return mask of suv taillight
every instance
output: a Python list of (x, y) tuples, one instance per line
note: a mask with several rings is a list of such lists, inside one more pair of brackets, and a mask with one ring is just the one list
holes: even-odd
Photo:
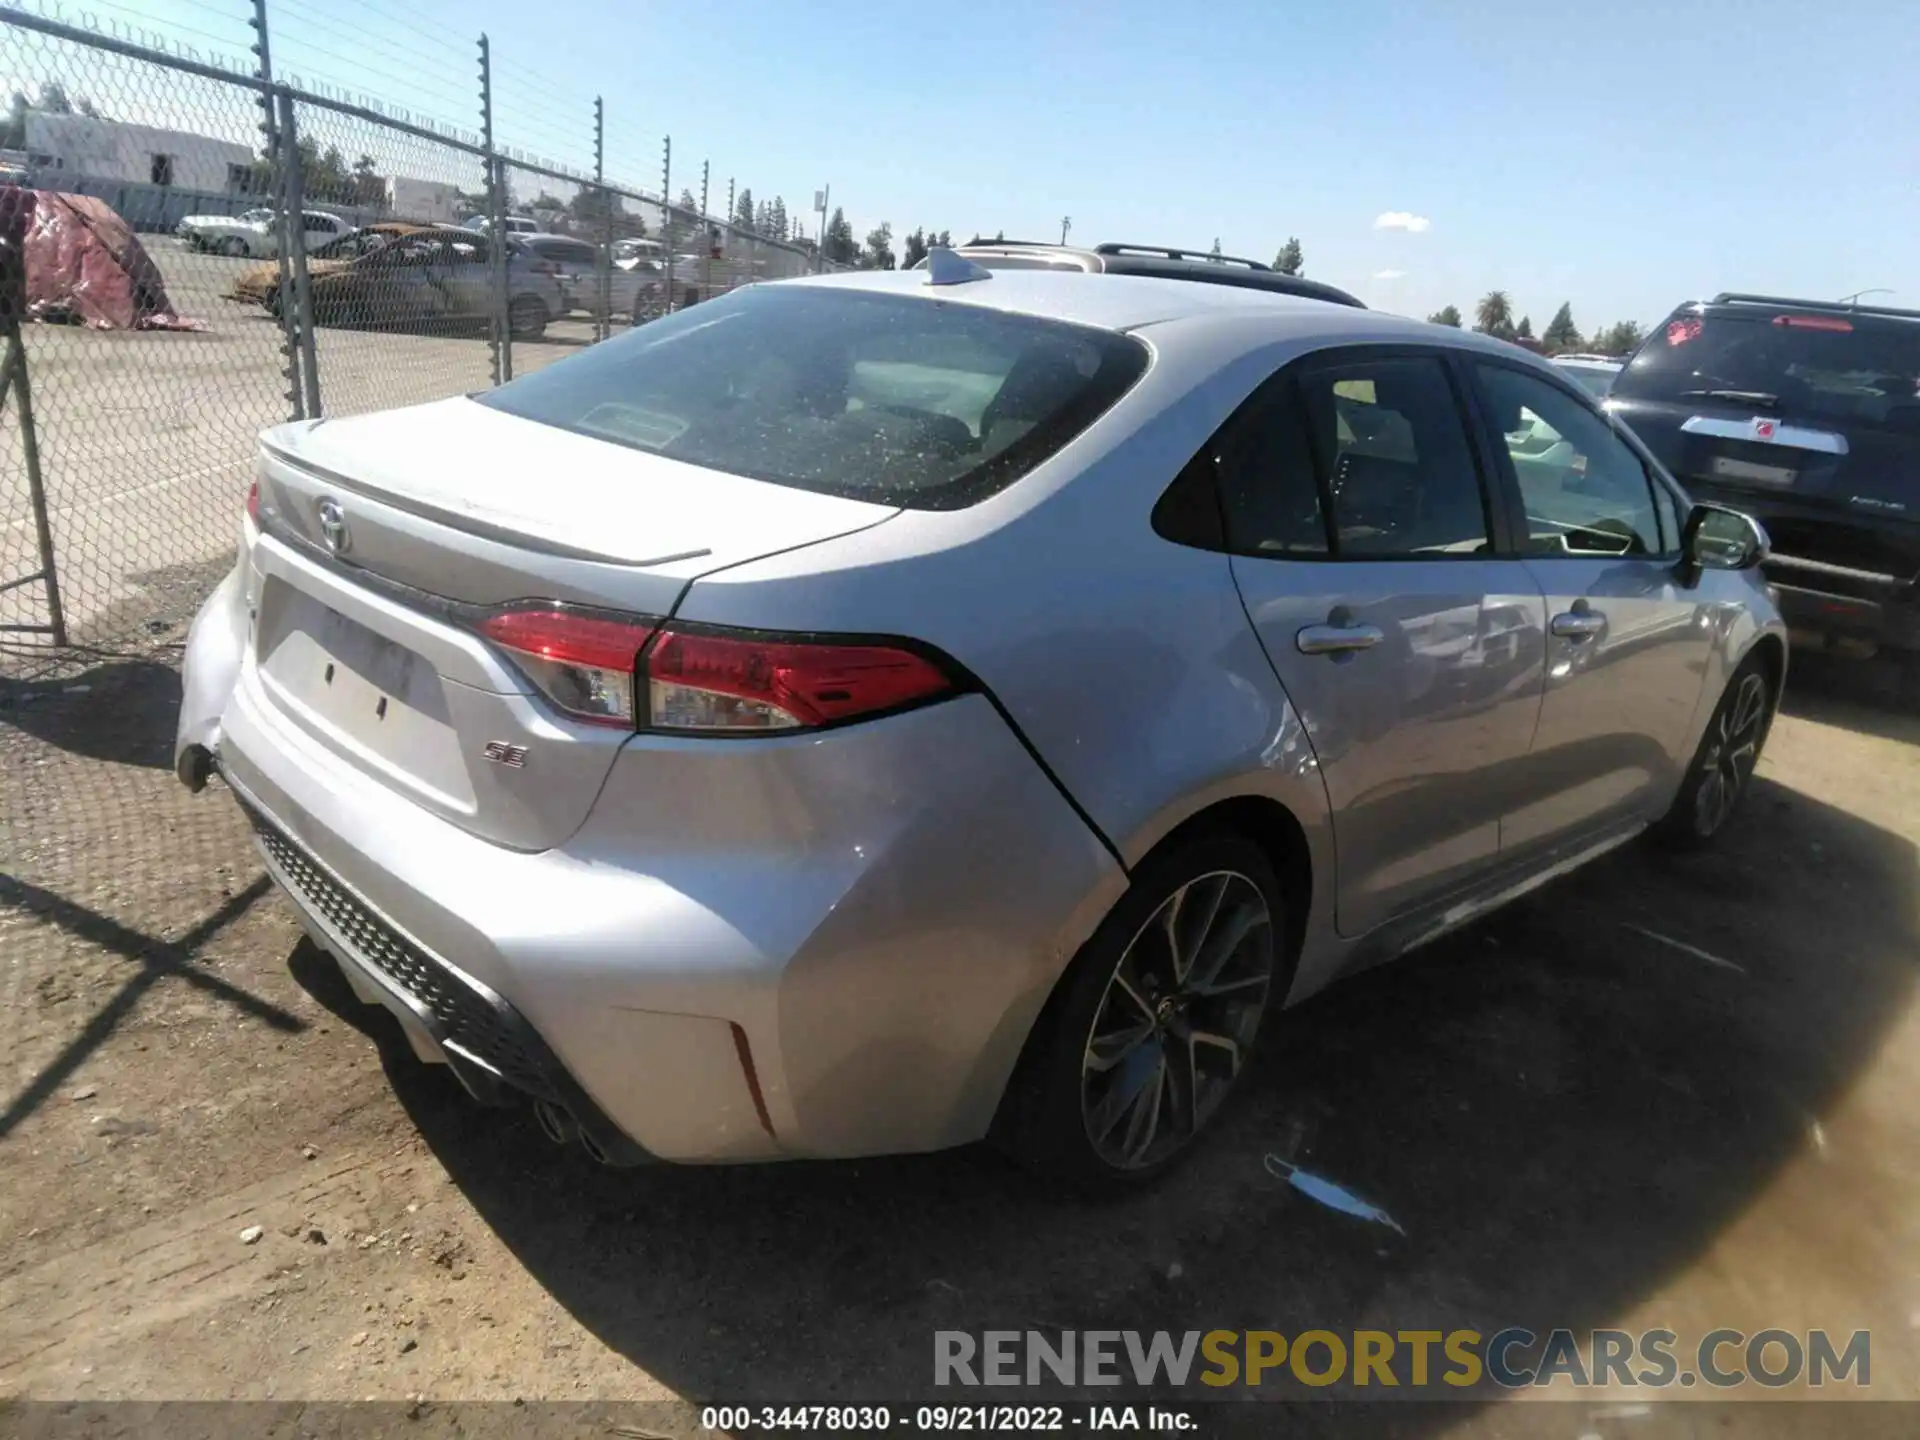
[(648, 617), (612, 616), (555, 606), (498, 611), (478, 622), (477, 631), (503, 649), (555, 707), (580, 721), (674, 734), (740, 735), (809, 730), (874, 716), (946, 696), (960, 687), (940, 663), (903, 646), (780, 637), (710, 628), (665, 628)]
[(250, 484), (245, 503), (245, 514), (257, 527), (260, 522), (260, 484), (256, 478)]

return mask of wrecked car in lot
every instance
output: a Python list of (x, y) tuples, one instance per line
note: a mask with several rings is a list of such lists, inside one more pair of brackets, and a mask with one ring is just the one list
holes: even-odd
[[(378, 222), (354, 230), (309, 252), (307, 264), (310, 276), (333, 273), (355, 260), (372, 253), (399, 237), (429, 230), (435, 227), (403, 222)], [(276, 261), (257, 265), (243, 271), (237, 276), (226, 298), (277, 307), (280, 265)]]
[[(323, 325), (373, 329), (470, 329), (487, 325), (493, 296), (490, 242), (486, 235), (453, 226), (410, 226), (396, 224), (369, 226), (324, 249), (308, 267), (314, 322)], [(509, 241), (505, 263), (508, 326), (517, 339), (535, 338), (570, 308), (562, 280), (538, 267)], [(235, 285), (234, 298), (257, 299), (276, 314), (281, 301), (277, 266), (268, 265), (246, 272)]]

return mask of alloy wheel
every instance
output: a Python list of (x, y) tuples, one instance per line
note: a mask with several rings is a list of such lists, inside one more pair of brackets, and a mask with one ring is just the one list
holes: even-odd
[(1274, 941), (1268, 904), (1257, 884), (1235, 871), (1216, 871), (1196, 877), (1172, 892), (1133, 938), (1110, 977), (1087, 1036), (1081, 1067), (1082, 1116), (1090, 1144), (1106, 1164), (1124, 1170), (1152, 1167), (1181, 1149), (1210, 1119), (1239, 1077), (1266, 1011), (1273, 972)]
[(1755, 672), (1744, 675), (1717, 712), (1699, 763), (1702, 772), (1695, 796), (1695, 818), (1698, 834), (1713, 835), (1727, 819), (1756, 764), (1766, 716), (1767, 687), (1764, 678)]

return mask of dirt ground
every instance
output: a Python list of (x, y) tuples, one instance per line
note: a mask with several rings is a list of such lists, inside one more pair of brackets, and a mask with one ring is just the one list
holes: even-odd
[[(925, 1395), (937, 1328), (1472, 1328), (1871, 1329), (1875, 1395), (1920, 1399), (1920, 1027), (1914, 1004), (1920, 721), (1870, 689), (1866, 670), (1801, 662), (1742, 820), (1713, 854), (1681, 861), (1633, 846), (1417, 956), (1350, 981), (1283, 1017), (1247, 1099), (1185, 1168), (1152, 1190), (1100, 1206), (1041, 1191), (986, 1152), (847, 1164), (612, 1172), (548, 1143), (525, 1113), (477, 1109), (442, 1069), (419, 1066), (383, 1011), (361, 1007), (266, 884), (235, 807), (218, 786), (190, 797), (166, 769), (179, 681), (165, 649), (45, 688), (0, 683), (0, 1395), (63, 1399), (847, 1401)], [(1392, 1213), (1405, 1238), (1318, 1206), (1268, 1173), (1267, 1154), (1308, 1164)], [(1400, 1433), (1511, 1434), (1516, 1405), (1406, 1412)]]

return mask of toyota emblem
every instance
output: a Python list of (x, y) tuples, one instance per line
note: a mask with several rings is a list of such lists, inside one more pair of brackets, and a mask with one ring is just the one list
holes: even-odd
[(329, 550), (336, 555), (346, 553), (350, 546), (350, 536), (343, 507), (334, 498), (328, 497), (318, 501), (316, 511), (323, 538)]

